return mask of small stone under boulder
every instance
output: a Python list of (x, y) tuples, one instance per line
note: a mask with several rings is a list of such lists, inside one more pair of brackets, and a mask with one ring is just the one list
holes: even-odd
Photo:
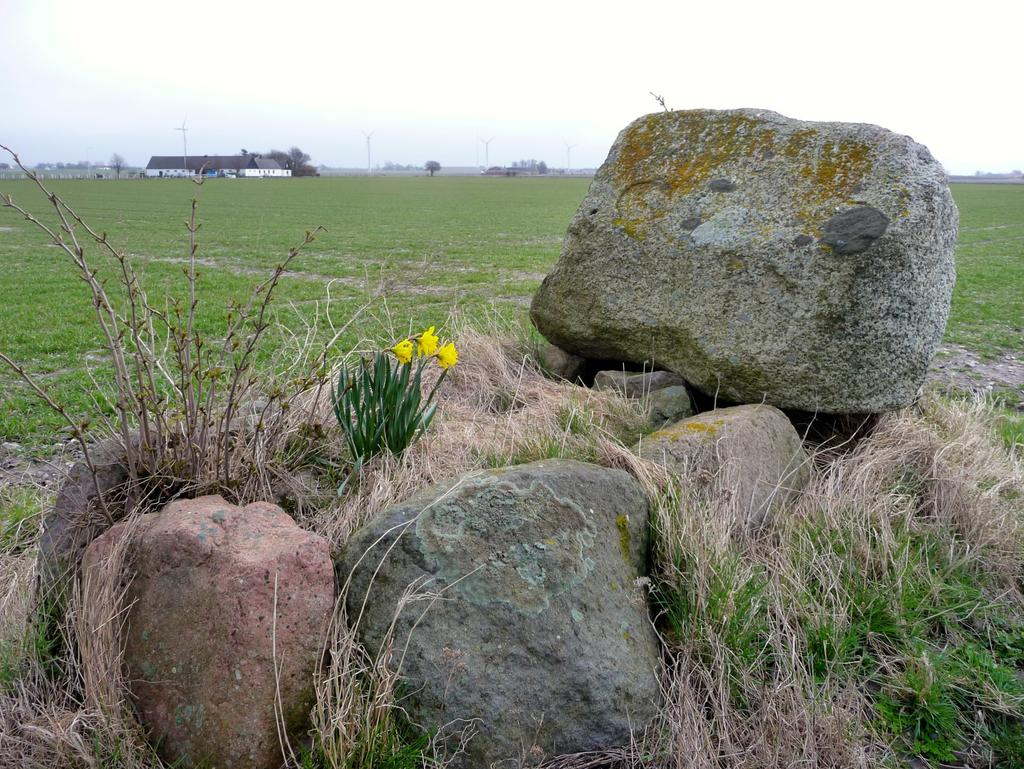
[(658, 371), (636, 372), (620, 370), (607, 370), (596, 373), (594, 381), (594, 388), (599, 390), (614, 391), (627, 398), (643, 398), (655, 391), (670, 387), (682, 386), (685, 382), (679, 375), (668, 371)]
[(644, 600), (633, 582), (647, 572), (649, 509), (640, 485), (628, 473), (567, 460), (550, 460), (502, 469), (471, 473), (432, 488), (377, 516), (354, 537), (338, 562), (339, 580), (352, 579), (347, 601), (351, 618), (364, 611), (358, 634), (373, 654), (379, 649), (406, 588), (416, 583), (437, 600), (416, 600), (405, 606), (397, 622), (393, 648), (405, 651), (403, 675), (410, 696), (402, 703), (412, 721), (432, 730), (459, 719), (475, 722), (478, 732), (453, 767), (475, 769), (518, 758), (535, 747), (547, 756), (628, 745), (631, 727), (640, 729), (657, 713), (659, 649)]
[[(184, 767), (230, 767), (234, 769), (279, 769), (283, 762), (275, 716), (277, 695), (292, 739), (303, 740), (313, 700), (313, 675), (334, 601), (334, 574), (327, 541), (301, 528), (281, 509), (269, 503), (254, 503), (243, 508), (227, 503), (219, 495), (173, 502), (158, 514), (145, 515), (126, 556), (131, 578), (125, 602), (129, 608), (125, 656), (129, 682), (140, 719), (161, 755), (170, 763)], [(107, 557), (125, 525), (120, 523), (95, 540), (86, 551), (83, 568), (88, 569)]]
[(687, 388), (682, 385), (675, 385), (656, 390), (650, 394), (649, 403), (649, 421), (654, 426), (660, 428), (693, 415), (693, 405)]
[(724, 508), (732, 511), (732, 519), (740, 529), (755, 529), (793, 501), (810, 479), (810, 462), (799, 435), (785, 414), (771, 406), (761, 404), (715, 409), (680, 421), (645, 438), (638, 447), (640, 456), (664, 465), (671, 471), (685, 475), (687, 483), (707, 479), (715, 498)]
[(874, 125), (799, 121), (768, 111), (744, 109), (659, 112), (637, 119), (620, 133), (569, 226), (559, 260), (531, 302), (531, 318), (542, 335), (565, 351), (593, 360), (650, 361), (676, 372), (704, 394), (737, 403), (766, 402), (784, 408), (822, 413), (877, 413), (909, 405), (916, 396), (945, 328), (955, 276), (953, 255), (959, 217), (943, 169), (924, 145)]
[(587, 361), (582, 357), (569, 353), (554, 345), (544, 344), (538, 352), (539, 361), (545, 370), (553, 377), (575, 383), (586, 375)]

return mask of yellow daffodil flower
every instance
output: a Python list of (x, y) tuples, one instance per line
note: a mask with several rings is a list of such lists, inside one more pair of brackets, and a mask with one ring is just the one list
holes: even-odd
[(441, 368), (446, 370), (456, 365), (458, 358), (458, 353), (453, 343), (449, 342), (444, 345), (437, 351), (436, 356), (439, 364)]
[(431, 326), (417, 337), (417, 356), (432, 356), (437, 352), (439, 343), (439, 338), (435, 333), (435, 327)]
[(409, 339), (405, 339), (394, 346), (391, 351), (399, 361), (401, 364), (407, 364), (411, 362), (413, 351), (413, 342)]

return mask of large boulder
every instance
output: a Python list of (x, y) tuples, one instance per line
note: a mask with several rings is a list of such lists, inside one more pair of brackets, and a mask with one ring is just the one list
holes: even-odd
[(905, 406), (914, 398), (945, 328), (954, 276), (953, 252), (959, 218), (942, 168), (923, 145), (879, 127), (863, 124), (805, 122), (758, 110), (697, 110), (651, 114), (635, 121), (620, 134), (569, 227), (560, 259), (532, 299), (531, 316), (540, 333), (563, 349), (587, 358), (658, 362), (704, 392), (732, 402), (765, 402), (794, 409), (835, 413), (873, 413)]
[[(171, 503), (159, 513), (144, 516), (126, 555), (131, 577), (125, 605), (129, 607), (125, 655), (129, 683), (141, 721), (163, 757), (175, 766), (244, 769), (279, 769), (283, 762), (275, 714), (279, 702), (286, 728), (295, 740), (304, 736), (313, 699), (313, 675), (334, 601), (334, 572), (326, 540), (300, 528), (278, 506), (263, 502), (237, 508), (216, 495)], [(83, 568), (91, 569), (110, 553), (125, 524), (116, 524), (87, 548)]]
[(770, 405), (748, 405), (711, 410), (682, 420), (643, 439), (637, 450), (641, 457), (661, 464), (671, 471), (685, 476), (688, 483), (708, 483), (720, 509), (729, 510), (738, 530), (753, 530), (791, 503), (810, 479), (810, 462), (798, 434), (785, 414)]
[(633, 584), (647, 569), (649, 510), (640, 485), (627, 473), (572, 461), (552, 460), (465, 475), (453, 482), (436, 486), (377, 516), (353, 538), (338, 563), (340, 580), (352, 579), (347, 598), (350, 618), (361, 617), (357, 630), (371, 652), (380, 649), (407, 586), (416, 585), (439, 599), (409, 602), (398, 617), (393, 646), (404, 653), (403, 675), (410, 696), (403, 703), (412, 721), (433, 730), (453, 721), (474, 721), (479, 731), (454, 766), (476, 769), (521, 756), (525, 750), (549, 756), (628, 744), (631, 726), (640, 728), (657, 712), (659, 651), (645, 603)]

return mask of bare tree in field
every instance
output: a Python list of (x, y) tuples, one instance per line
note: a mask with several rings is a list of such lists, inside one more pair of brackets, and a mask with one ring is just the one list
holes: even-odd
[(275, 149), (272, 149), (267, 152), (263, 153), (263, 157), (274, 160), (279, 164), (282, 169), (291, 169), (291, 160), (289, 154), (283, 151)]
[(311, 176), (315, 174), (316, 170), (309, 162), (311, 157), (296, 146), (293, 146), (287, 153), (280, 150), (273, 149), (263, 154), (263, 156), (277, 161), (282, 168), (291, 170), (293, 176)]
[(118, 180), (120, 178), (120, 174), (126, 163), (125, 159), (120, 154), (114, 153), (111, 157), (109, 163), (110, 167), (115, 171), (115, 175)]
[(309, 164), (310, 156), (306, 153), (296, 146), (292, 146), (288, 153), (291, 168), (293, 176), (309, 176), (313, 174), (315, 169)]
[(431, 160), (426, 162), (425, 166), (425, 170), (428, 171), (431, 178), (436, 172), (441, 170), (441, 164), (437, 161)]

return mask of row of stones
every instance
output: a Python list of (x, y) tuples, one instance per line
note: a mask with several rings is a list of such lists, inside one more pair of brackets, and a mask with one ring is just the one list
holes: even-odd
[[(372, 655), (397, 648), (410, 696), (401, 704), (413, 722), (433, 731), (469, 724), (476, 735), (452, 766), (477, 767), (518, 755), (526, 744), (549, 756), (627, 744), (631, 728), (652, 718), (660, 704), (658, 641), (637, 579), (651, 574), (649, 504), (639, 484), (625, 472), (572, 461), (554, 460), (468, 474), (428, 489), (371, 520), (333, 561), (325, 539), (302, 529), (278, 507), (263, 502), (240, 509), (215, 496), (176, 502), (134, 524), (119, 524), (88, 546), (85, 569), (103, 568), (125, 530), (133, 530), (125, 659), (140, 718), (166, 758), (183, 766), (277, 767), (281, 759), (275, 712), (300, 736), (307, 722), (313, 695), (313, 678), (340, 584), (358, 637)], [(797, 434), (784, 415), (767, 405), (705, 411), (652, 434), (636, 448), (639, 454), (693, 478), (708, 478), (711, 493), (727, 501), (736, 526), (756, 525), (788, 503), (807, 479), (807, 460)], [(627, 386), (629, 377), (606, 377)]]

